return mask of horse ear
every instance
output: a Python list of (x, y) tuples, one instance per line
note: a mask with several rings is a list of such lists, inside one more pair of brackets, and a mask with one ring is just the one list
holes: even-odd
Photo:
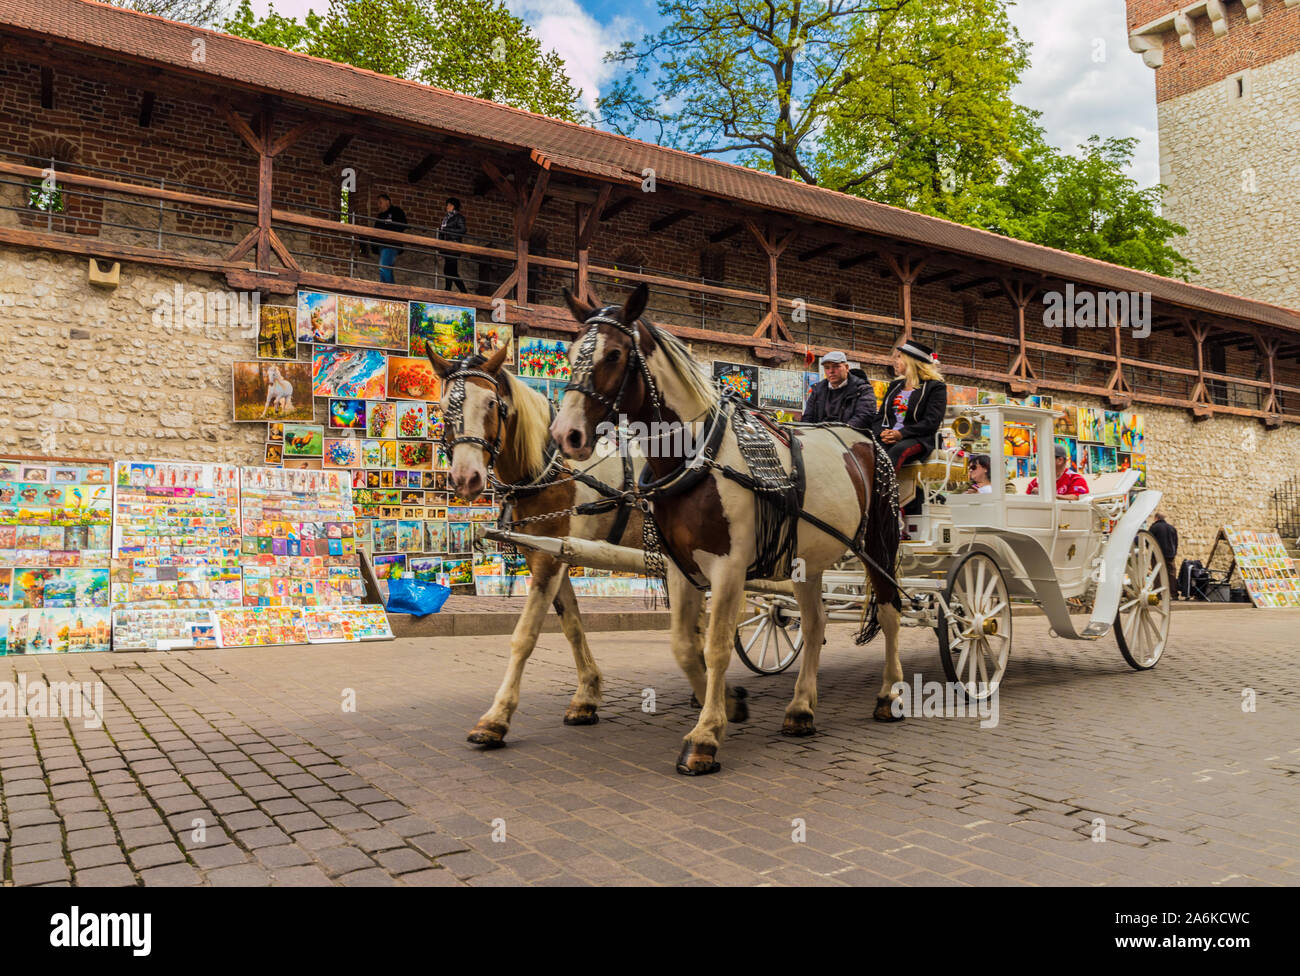
[(451, 370), (454, 364), (443, 358), (434, 351), (431, 345), (426, 344), (426, 353), (428, 359), (439, 378), (444, 378)]
[(565, 301), (576, 320), (580, 322), (585, 322), (592, 314), (595, 310), (595, 306), (590, 306), (580, 300), (566, 287), (562, 289)]
[(492, 354), (481, 367), (484, 372), (495, 376), (505, 361), (509, 353), (510, 349), (508, 345), (503, 345)]
[(623, 308), (622, 321), (629, 325), (636, 322), (644, 312), (648, 302), (648, 285), (642, 281), (628, 298)]

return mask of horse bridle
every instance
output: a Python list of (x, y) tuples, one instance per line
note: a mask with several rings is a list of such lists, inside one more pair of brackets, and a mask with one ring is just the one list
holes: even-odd
[[(465, 443), (477, 444), (488, 452), (488, 469), (493, 467), (503, 444), (508, 413), (504, 400), (501, 396), (498, 377), (477, 368), (485, 361), (480, 357), (468, 357), (460, 362), (454, 370), (442, 378), (448, 389), (446, 403), (443, 409), (443, 428), (441, 443), (449, 459), (456, 446)], [(466, 396), (466, 380), (472, 376), (487, 380), (492, 385), (498, 421), (498, 429), (494, 441), (465, 433), (464, 411)]]
[[(639, 371), (644, 381), (656, 418), (660, 415), (661, 398), (641, 349), (636, 323), (629, 326), (609, 313), (611, 308), (599, 310), (584, 322), (586, 329), (578, 340), (569, 382), (563, 392), (574, 391), (605, 406), (606, 412), (601, 422), (594, 426), (598, 428), (612, 419), (617, 421), (634, 367)], [(595, 366), (594, 357), (600, 325), (607, 325), (626, 335), (631, 340), (631, 352), (625, 365), (617, 394), (612, 400), (595, 389), (593, 380)]]

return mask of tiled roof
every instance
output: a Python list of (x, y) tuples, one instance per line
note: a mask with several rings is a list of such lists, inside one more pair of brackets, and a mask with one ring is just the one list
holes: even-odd
[[(378, 118), (387, 118), (479, 141), (545, 155), (554, 168), (603, 180), (637, 183), (646, 167), (654, 170), (657, 184), (808, 220), (883, 236), (907, 244), (938, 249), (1111, 290), (1151, 292), (1155, 299), (1198, 311), (1300, 330), (1300, 312), (1002, 236), (760, 172), (462, 95), (87, 0), (4, 0), (0, 5), (0, 28), (67, 43), (112, 59), (125, 59), (222, 80), (242, 88), (280, 94), (294, 101), (326, 105)], [(205, 59), (193, 61), (194, 39), (203, 38)]]

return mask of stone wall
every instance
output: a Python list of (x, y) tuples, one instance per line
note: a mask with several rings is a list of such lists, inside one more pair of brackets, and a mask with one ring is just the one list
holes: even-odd
[(122, 265), (120, 287), (110, 291), (89, 285), (86, 259), (5, 246), (0, 251), (0, 448), (7, 452), (124, 458), (175, 458), (248, 464), (263, 459), (266, 424), (232, 423), (231, 362), (256, 357), (255, 331), (248, 337), (214, 329), (158, 329), (153, 325), (157, 294), (172, 295), (177, 284), (188, 290), (226, 290), (224, 282), (207, 274), (180, 272), (137, 264)]

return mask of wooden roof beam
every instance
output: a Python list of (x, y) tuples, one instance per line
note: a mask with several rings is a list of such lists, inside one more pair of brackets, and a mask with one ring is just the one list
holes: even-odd
[(333, 164), (342, 154), (347, 148), (354, 138), (354, 133), (344, 133), (335, 138), (322, 157), (323, 164), (328, 165)]
[(959, 269), (948, 269), (946, 270), (938, 271), (926, 276), (919, 278), (917, 282), (918, 286), (926, 286), (945, 281), (960, 275), (965, 272)]
[(441, 162), (444, 157), (441, 153), (429, 153), (422, 158), (419, 163), (408, 172), (407, 179), (409, 184), (415, 184), (419, 182), (435, 168)]
[(808, 262), (831, 252), (840, 247), (842, 242), (829, 242), (805, 251), (798, 255), (799, 262)]
[(850, 269), (871, 259), (878, 255), (875, 250), (863, 252), (848, 258), (840, 259), (837, 263), (839, 269), (844, 270)]
[(1000, 281), (998, 277), (988, 276), (975, 279), (971, 281), (962, 284), (949, 286), (949, 292), (957, 293), (985, 286)]
[(600, 221), (608, 221), (636, 204), (644, 194), (638, 192), (627, 194), (605, 207), (600, 216)]
[(651, 222), (648, 228), (651, 233), (659, 233), (671, 227), (682, 220), (692, 215), (695, 211), (688, 209), (678, 209)]
[(744, 223), (733, 223), (709, 235), (709, 239), (710, 243), (716, 244), (731, 238), (745, 229)]

